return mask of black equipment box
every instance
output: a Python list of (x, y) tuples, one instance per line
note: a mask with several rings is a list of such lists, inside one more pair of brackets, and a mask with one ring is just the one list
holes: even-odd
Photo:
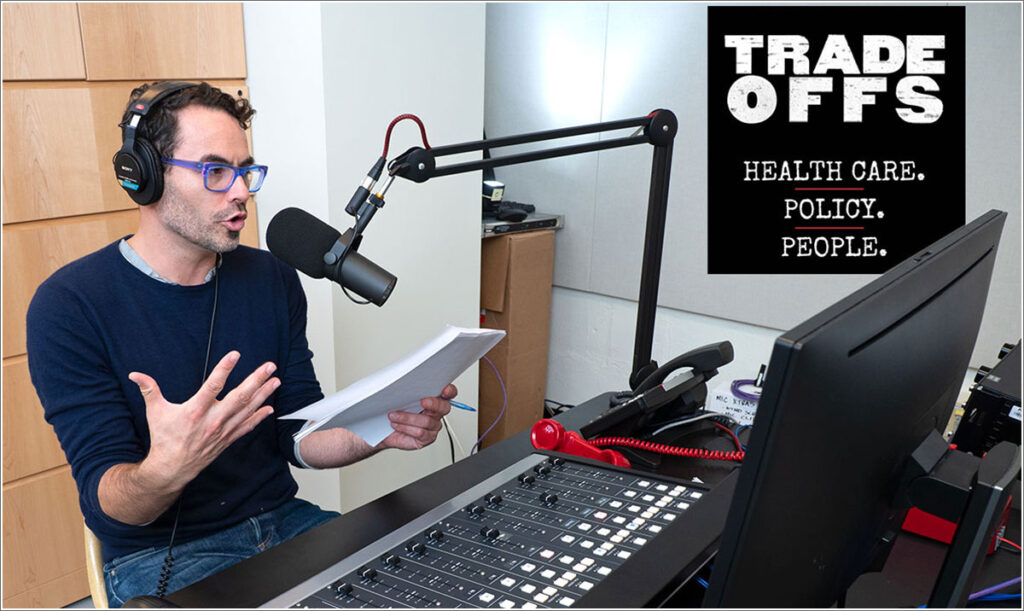
[(1015, 345), (1006, 344), (1000, 354), (1000, 361), (990, 370), (982, 367), (965, 407), (964, 414), (952, 441), (961, 450), (980, 456), (1001, 441), (1009, 441), (1017, 445), (1021, 443), (1022, 412), (1021, 407), (1021, 366), (1020, 341)]

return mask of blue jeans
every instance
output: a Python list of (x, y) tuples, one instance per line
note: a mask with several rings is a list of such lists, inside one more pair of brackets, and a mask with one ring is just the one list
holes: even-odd
[[(234, 526), (209, 536), (173, 545), (174, 562), (166, 592), (174, 592), (217, 572), (339, 516), (337, 512), (323, 510), (315, 505), (300, 499), (293, 499), (277, 509), (249, 518)], [(155, 594), (167, 552), (167, 546), (143, 549), (114, 559), (104, 564), (104, 571), (109, 607), (121, 607), (130, 597)]]

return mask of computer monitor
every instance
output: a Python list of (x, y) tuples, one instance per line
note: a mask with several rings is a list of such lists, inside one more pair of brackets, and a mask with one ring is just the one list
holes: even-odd
[(779, 337), (775, 343), (744, 460), (704, 602), (709, 606), (744, 607), (827, 607), (842, 599), (853, 581), (885, 556), (908, 510), (899, 495), (908, 458), (931, 431), (943, 431), (958, 397), (981, 323), (1005, 213), (992, 210), (897, 265), (872, 282)]

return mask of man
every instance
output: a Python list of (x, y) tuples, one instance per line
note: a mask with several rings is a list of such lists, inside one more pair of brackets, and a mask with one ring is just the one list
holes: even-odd
[(150, 86), (134, 89), (125, 112), (125, 133), (150, 142), (158, 160), (156, 201), (141, 207), (138, 232), (59, 269), (37, 289), (27, 316), (29, 368), (48, 421), (54, 428), (72, 468), (86, 524), (101, 539), (108, 598), (113, 607), (137, 595), (171, 592), (337, 516), (295, 497), (297, 486), (285, 463), (322, 469), (350, 464), (385, 448), (419, 449), (433, 442), (457, 390), (449, 384), (440, 397), (423, 398), (421, 414), (398, 411), (389, 414), (394, 432), (374, 448), (344, 428), (317, 431), (296, 444), (291, 437), (302, 422), (277, 419), (322, 398), (305, 335), (306, 303), (296, 272), (267, 252), (238, 245), (248, 199), (261, 186), (267, 168), (253, 165), (245, 132), (253, 111), (248, 104), (204, 83), (158, 94), (142, 120), (133, 109)]

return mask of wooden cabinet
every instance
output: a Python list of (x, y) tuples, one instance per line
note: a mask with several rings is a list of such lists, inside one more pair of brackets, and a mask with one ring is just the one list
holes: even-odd
[[(57, 268), (138, 229), (138, 208), (114, 180), (111, 159), (121, 145), (120, 120), (130, 91), (143, 82), (166, 79), (205, 80), (233, 94), (240, 91), (247, 95), (241, 4), (157, 3), (4, 3), (3, 8), (3, 183), (2, 187), (3, 257), (3, 607), (61, 607), (89, 596), (78, 494), (62, 451), (31, 385), (25, 352), (25, 314), (37, 286)], [(256, 208), (251, 201), (242, 243), (258, 246)]]

